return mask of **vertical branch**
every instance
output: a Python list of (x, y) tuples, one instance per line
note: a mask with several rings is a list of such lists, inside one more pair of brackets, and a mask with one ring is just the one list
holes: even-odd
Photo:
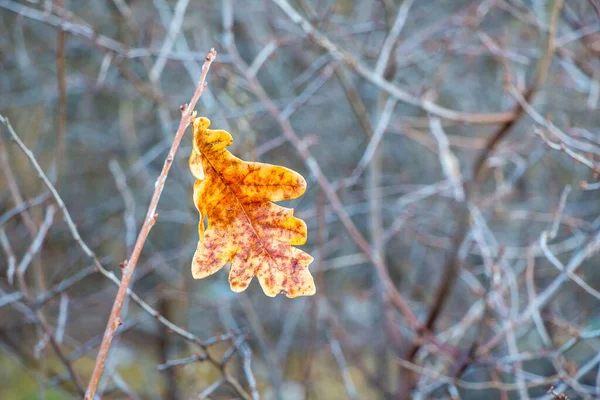
[(182, 138), (195, 113), (194, 109), (207, 84), (205, 80), (210, 67), (216, 56), (216, 50), (210, 49), (202, 68), (202, 73), (194, 94), (189, 104), (181, 107), (182, 114), (179, 126), (161, 172), (156, 182), (154, 192), (143, 224), (138, 235), (133, 251), (123, 270), (123, 275), (109, 318), (96, 361), (95, 367), (86, 392), (85, 400), (93, 400), (101, 376), (114, 334), (121, 322), (119, 316), (131, 280), (140, 255), (150, 231), (157, 219), (156, 209), (169, 171)]
[[(66, 73), (65, 50), (65, 44), (66, 32), (62, 29), (58, 29), (57, 34), (57, 54), (56, 58), (57, 66), (58, 94), (57, 117), (57, 126), (56, 137), (57, 143), (56, 147), (55, 164), (56, 169), (55, 174), (55, 183), (58, 183), (61, 173), (63, 163), (66, 129)], [(56, 5), (62, 9), (64, 9), (64, 0), (58, 0)]]

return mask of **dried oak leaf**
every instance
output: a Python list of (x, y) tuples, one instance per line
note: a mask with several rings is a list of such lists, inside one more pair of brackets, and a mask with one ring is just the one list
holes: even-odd
[[(189, 161), (190, 169), (196, 178), (193, 193), (194, 202), (200, 214), (199, 233), (200, 238), (192, 263), (192, 274), (195, 279), (201, 279), (218, 271), (227, 262), (231, 262), (229, 277), (231, 289), (236, 293), (246, 289), (253, 277), (257, 276), (264, 293), (271, 297), (283, 292), (289, 297), (313, 295), (315, 291), (314, 282), (308, 268), (314, 257), (292, 246), (305, 244), (308, 230), (303, 220), (293, 217), (293, 209), (285, 208), (271, 202), (298, 198), (305, 192), (306, 182), (301, 175), (285, 167), (255, 162), (246, 162), (234, 156), (225, 148), (233, 143), (231, 135), (226, 131), (208, 129), (210, 122), (207, 118), (201, 117), (193, 120), (193, 149)], [(203, 219), (208, 216), (208, 225), (205, 231)]]

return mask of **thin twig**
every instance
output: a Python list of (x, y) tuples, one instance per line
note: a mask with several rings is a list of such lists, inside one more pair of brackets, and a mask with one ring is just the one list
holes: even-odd
[[(29, 248), (21, 260), (17, 268), (17, 274), (25, 274), (26, 271), (32, 260), (35, 255), (39, 251), (48, 231), (53, 222), (54, 214), (56, 210), (55, 206), (52, 205), (48, 207), (44, 221), (40, 227), (36, 236), (32, 242)], [(10, 275), (8, 279), (11, 279)]]
[(198, 395), (198, 399), (206, 399), (215, 391), (225, 382), (225, 378), (220, 378), (214, 382), (208, 387)]
[(442, 169), (448, 180), (452, 186), (454, 193), (454, 197), (456, 201), (460, 202), (464, 201), (465, 197), (461, 174), (459, 161), (450, 148), (448, 138), (442, 127), (441, 122), (439, 118), (432, 117), (430, 120), (430, 127), (431, 131), (438, 143), (439, 156)]
[(251, 390), (251, 395), (253, 400), (259, 400), (260, 396), (256, 385), (256, 380), (253, 373), (251, 366), (251, 362), (252, 352), (247, 342), (241, 343), (241, 349), (240, 353), (243, 359), (243, 369), (249, 386)]
[(109, 161), (109, 168), (114, 177), (116, 185), (124, 201), (125, 205), (124, 219), (126, 235), (125, 240), (128, 252), (130, 252), (135, 242), (136, 227), (135, 226), (135, 202), (132, 191), (127, 184), (125, 175), (118, 162), (114, 159)]
[(46, 192), (32, 199), (23, 202), (8, 211), (0, 216), (0, 226), (4, 225), (8, 221), (12, 218), (26, 210), (32, 207), (40, 205), (44, 203), (50, 197), (50, 193)]

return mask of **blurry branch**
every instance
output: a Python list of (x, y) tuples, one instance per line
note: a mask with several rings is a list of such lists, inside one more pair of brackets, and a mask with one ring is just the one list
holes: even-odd
[[(432, 139), (431, 135), (413, 127), (410, 123), (405, 123), (396, 128), (390, 127), (389, 131), (394, 134), (403, 135), (429, 149), (430, 151), (435, 152), (439, 145), (434, 136)], [(460, 149), (475, 150), (479, 150), (484, 148), (486, 141), (484, 137), (468, 137), (446, 134), (448, 141), (448, 145), (451, 147), (457, 147)], [(427, 120), (427, 125), (429, 125), (429, 117)]]
[[(402, 367), (422, 375), (432, 378), (441, 383), (452, 384), (464, 389), (475, 390), (497, 389), (509, 391), (514, 391), (519, 390), (519, 383), (507, 383), (494, 381), (482, 382), (471, 382), (444, 375), (432, 369), (422, 367), (418, 365), (396, 357), (396, 362)], [(528, 381), (525, 383), (526, 387), (532, 388), (551, 385), (553, 383), (560, 377), (556, 375), (554, 376), (546, 377)]]
[[(522, 116), (524, 109), (520, 102), (512, 112), (513, 118), (505, 122), (488, 141), (483, 149), (475, 160), (472, 171), (471, 182), (465, 185), (464, 193), (466, 201), (459, 209), (457, 218), (459, 227), (452, 241), (452, 250), (444, 266), (441, 279), (428, 312), (427, 318), (424, 327), (429, 330), (434, 330), (437, 321), (444, 307), (448, 302), (459, 272), (461, 264), (459, 251), (469, 231), (470, 221), (470, 214), (468, 206), (475, 192), (483, 177), (484, 165), (497, 146), (506, 136), (517, 121)], [(560, 12), (563, 5), (563, 0), (555, 0), (554, 7), (552, 11), (544, 55), (537, 65), (537, 75), (534, 83), (527, 91), (525, 98), (531, 99), (544, 83), (548, 74), (555, 48), (554, 44)], [(407, 361), (412, 362), (420, 348), (419, 344), (415, 345), (408, 353)], [(474, 340), (472, 350), (477, 346), (479, 340)], [(462, 371), (462, 368), (457, 371)]]
[[(80, 21), (76, 22), (69, 18), (38, 10), (24, 5), (11, 0), (0, 0), (0, 8), (3, 8), (28, 18), (39, 21), (73, 35), (80, 36), (89, 40), (95, 45), (104, 50), (113, 52), (124, 58), (141, 58), (159, 54), (160, 49), (140, 48), (132, 48), (125, 44), (108, 37), (97, 32), (93, 29), (91, 24), (86, 24)], [(203, 60), (206, 55), (196, 52), (172, 52), (168, 55), (168, 59), (175, 59), (184, 61), (195, 60)], [(220, 56), (218, 63), (222, 63), (227, 62), (228, 56)]]
[(186, 10), (190, 0), (179, 0), (175, 8), (175, 12), (173, 17), (165, 40), (162, 47), (161, 47), (159, 55), (150, 72), (149, 77), (152, 82), (156, 82), (159, 80), (167, 60), (167, 58), (171, 51), (181, 29)]
[[(535, 260), (534, 249), (533, 246), (527, 251), (527, 263), (525, 275), (528, 298), (528, 301), (533, 301), (537, 295), (536, 291), (534, 271), (535, 267)], [(551, 337), (544, 323), (541, 313), (537, 310), (532, 315), (533, 322), (544, 346), (549, 346), (551, 343)]]
[[(31, 243), (18, 266), (10, 261), (16, 261), (14, 254), (10, 256), (11, 252), (7, 237), (3, 244), (9, 257), (9, 268), (7, 272), (7, 279), (12, 285), (15, 273), (19, 287), (30, 307), (35, 304), (35, 294), (28, 287), (25, 278), (26, 271), (31, 263), (36, 259), (35, 278), (36, 289), (45, 290), (45, 279), (42, 264), (38, 255), (48, 232), (52, 224), (56, 206), (48, 206), (45, 219), (39, 228), (27, 209), (23, 209), (20, 214), (31, 238)], [(53, 350), (66, 367), (77, 390), (81, 393), (83, 388), (71, 365), (66, 359), (61, 350), (47, 321), (42, 307), (35, 310), (35, 315), (40, 325), (36, 327), (39, 340), (34, 350), (35, 359), (40, 359), (40, 379), (39, 383), (41, 394), (44, 390), (43, 377), (45, 373), (45, 359), (42, 354), (46, 344), (50, 342)], [(24, 201), (6, 151), (4, 142), (0, 137), (0, 165), (4, 172), (11, 196), (15, 205), (21, 205)]]
[(548, 247), (548, 240), (554, 239), (557, 235), (561, 216), (565, 206), (567, 197), (571, 190), (570, 185), (567, 185), (564, 189), (560, 199), (558, 210), (554, 221), (549, 231), (543, 231), (540, 236), (539, 245), (544, 255), (553, 266), (563, 273), (566, 273), (571, 280), (572, 280), (584, 290), (597, 299), (600, 300), (600, 293), (592, 287), (581, 277), (573, 273), (566, 270), (563, 264), (552, 252)]
[(580, 182), (580, 188), (583, 190), (589, 191), (590, 190), (599, 190), (600, 188), (600, 182), (593, 183), (585, 182), (587, 181), (584, 181)]
[[(562, 285), (569, 279), (569, 276), (575, 273), (582, 263), (600, 250), (600, 229), (592, 237), (586, 245), (572, 256), (561, 274), (552, 281), (533, 301), (529, 302), (525, 309), (514, 321), (512, 325), (516, 325), (521, 324), (528, 320), (537, 311), (545, 307), (553, 298)], [(486, 343), (479, 350), (479, 354), (488, 354), (493, 348), (497, 346), (502, 339), (513, 326), (508, 326), (501, 329)]]
[(448, 180), (452, 186), (454, 193), (454, 197), (457, 202), (461, 202), (465, 199), (459, 161), (450, 148), (448, 138), (442, 127), (440, 119), (431, 117), (430, 120), (430, 127), (431, 131), (438, 143), (439, 156), (442, 169)]
[[(55, 211), (55, 206), (49, 206), (47, 210), (45, 218), (41, 226), (40, 226), (36, 236), (31, 243), (29, 248), (21, 260), (16, 270), (18, 275), (24, 275), (34, 256), (34, 255), (38, 253), (41, 248), (43, 242), (52, 224)], [(12, 280), (12, 278), (9, 274), (9, 280)]]
[[(240, 301), (247, 321), (252, 330), (257, 341), (260, 349), (266, 362), (266, 366), (271, 384), (276, 398), (282, 398), (282, 385), (283, 381), (280, 363), (276, 356), (278, 355), (272, 350), (272, 346), (269, 342), (268, 333), (263, 326), (258, 313), (253, 305), (251, 300), (246, 293), (242, 293)], [(229, 325), (238, 329), (235, 319), (231, 317)], [(303, 303), (296, 303), (301, 305)]]
[(251, 76), (255, 76), (265, 62), (270, 56), (274, 51), (278, 49), (278, 45), (277, 41), (273, 40), (263, 47), (263, 48), (258, 54), (253, 61), (249, 68), (248, 74)]
[[(0, 245), (5, 253), (7, 260), (7, 268), (6, 273), (9, 284), (12, 285), (14, 282), (14, 276), (17, 266), (16, 261), (16, 257), (12, 249), (4, 228), (0, 226)], [(22, 299), (22, 294), (17, 291), (17, 295), (8, 298), (8, 301), (5, 296), (0, 297), (0, 307), (13, 301), (13, 297), (15, 299), (14, 301)], [(14, 295), (11, 294), (7, 296)]]
[(390, 55), (395, 56), (395, 52), (393, 50), (398, 37), (406, 20), (411, 7), (413, 3), (413, 0), (405, 0), (400, 7), (393, 26), (383, 43), (378, 60), (377, 61), (374, 72), (376, 76), (383, 77), (387, 66)]
[(280, 116), (283, 119), (287, 119), (303, 105), (311, 99), (312, 95), (326, 83), (333, 74), (335, 70), (335, 65), (331, 64), (325, 67), (318, 77), (308, 84), (304, 90), (296, 97), (281, 111)]
[[(18, 360), (18, 362), (23, 369), (25, 373), (32, 375), (32, 371), (39, 370), (39, 363), (34, 357), (19, 346), (20, 343), (13, 342), (8, 336), (4, 330), (0, 329), (0, 345), (1, 351), (7, 352)], [(50, 367), (45, 372), (51, 379), (49, 380), (56, 380), (58, 385), (60, 385), (64, 392), (70, 394), (68, 395), (76, 396), (76, 391), (69, 383), (68, 377), (65, 379)], [(81, 396), (83, 393), (83, 388), (81, 388)]]
[(125, 45), (106, 36), (97, 34), (91, 26), (73, 22), (66, 18), (62, 18), (53, 14), (41, 11), (10, 0), (0, 0), (0, 7), (4, 8), (26, 17), (43, 22), (51, 26), (58, 28), (64, 32), (68, 32), (74, 35), (81, 36), (91, 40), (95, 44), (100, 47), (114, 52), (127, 57), (135, 53), (135, 49), (130, 49)]
[(384, 107), (380, 114), (379, 119), (363, 155), (351, 175), (350, 180), (352, 181), (357, 179), (371, 162), (378, 148), (389, 123), (397, 103), (393, 97), (390, 97), (386, 102)]
[[(57, 120), (55, 166), (55, 184), (58, 184), (60, 177), (64, 160), (64, 153), (67, 117), (66, 80), (65, 40), (66, 38), (66, 32), (60, 28), (57, 33), (57, 53), (56, 57), (57, 67), (58, 94), (57, 113)], [(64, 9), (64, 0), (57, 0), (57, 7)]]
[(587, 142), (580, 141), (568, 135), (551, 122), (538, 113), (524, 97), (514, 86), (510, 85), (509, 87), (509, 91), (515, 98), (531, 118), (537, 123), (542, 126), (556, 137), (567, 146), (577, 149), (584, 152), (600, 155), (600, 146)]
[[(7, 150), (4, 141), (0, 136), (0, 166), (8, 187), (8, 190), (14, 201), (15, 207), (19, 208), (19, 205), (26, 203), (17, 184), (17, 179), (14, 174), (9, 161)], [(21, 207), (19, 213), (28, 232), (32, 238), (35, 237), (37, 230), (37, 225), (28, 211), (28, 207)]]
[(36, 206), (43, 204), (50, 197), (50, 193), (44, 191), (44, 193), (32, 199), (24, 201), (17, 205), (0, 216), (0, 227), (15, 216), (20, 214), (24, 211)]
[(588, 0), (589, 4), (591, 5), (595, 12), (598, 19), (599, 21), (600, 19), (600, 7), (597, 2), (597, 0)]
[(237, 350), (241, 354), (243, 361), (243, 370), (247, 381), (251, 391), (252, 400), (260, 400), (260, 395), (257, 388), (257, 384), (251, 366), (251, 360), (252, 352), (247, 342), (240, 343), (241, 348)]
[[(532, 101), (535, 95), (542, 87), (547, 77), (555, 50), (555, 41), (560, 13), (565, 0), (555, 0), (549, 25), (544, 53), (537, 65), (536, 76), (535, 81), (523, 96), (524, 102), (528, 102)], [(480, 178), (479, 174), (483, 171), (483, 167), (490, 154), (497, 145), (510, 131), (523, 114), (524, 106), (520, 101), (515, 107), (513, 111), (514, 119), (505, 123), (498, 130), (489, 140), (485, 148), (478, 157), (474, 164), (472, 178), (476, 183)]]
[(124, 201), (125, 206), (124, 219), (126, 231), (126, 246), (128, 253), (132, 250), (135, 240), (136, 229), (135, 224), (135, 201), (131, 190), (127, 183), (126, 177), (118, 162), (114, 159), (109, 161), (109, 168), (115, 180), (116, 185)]
[(210, 398), (210, 397), (225, 381), (222, 377), (214, 382), (208, 387), (198, 395), (198, 399), (205, 399)]
[[(557, 234), (566, 204), (567, 197), (571, 190), (571, 186), (567, 185), (564, 189), (559, 202), (558, 208), (555, 214), (553, 222), (550, 231), (543, 231), (540, 237), (540, 244), (548, 237), (553, 240)], [(534, 277), (535, 256), (533, 245), (528, 251), (526, 277), (526, 281), (528, 293), (528, 301), (533, 301), (537, 295), (535, 290)], [(551, 338), (544, 324), (540, 311), (536, 309), (532, 315), (533, 321), (544, 344), (547, 346), (551, 344)], [(543, 253), (550, 252), (546, 245), (546, 249), (542, 249)]]
[(558, 144), (550, 140), (545, 134), (542, 129), (534, 128), (534, 133), (538, 136), (552, 149), (565, 152), (569, 156), (579, 163), (583, 164), (597, 173), (600, 173), (600, 164), (599, 164), (572, 150), (563, 143)]
[(87, 277), (95, 273), (96, 269), (92, 266), (90, 266), (80, 270), (76, 273), (70, 277), (63, 280), (58, 284), (56, 286), (37, 296), (35, 308), (41, 307), (53, 298), (69, 289), (71, 287), (80, 282)]
[(56, 331), (56, 339), (59, 344), (63, 342), (66, 322), (67, 322), (69, 299), (68, 295), (66, 293), (62, 293), (60, 298), (58, 318), (57, 326)]
[(207, 358), (204, 353), (199, 353), (199, 354), (181, 359), (171, 360), (166, 361), (165, 363), (161, 364), (157, 367), (159, 371), (163, 371), (175, 367), (206, 360)]
[[(16, 269), (17, 280), (22, 296), (28, 303), (27, 308), (31, 309), (31, 314), (35, 315), (35, 319), (44, 334), (38, 343), (41, 347), (37, 346), (34, 350), (34, 356), (40, 352), (48, 341), (53, 350), (67, 370), (70, 378), (79, 394), (83, 396), (84, 392), (83, 387), (70, 361), (60, 347), (59, 342), (56, 338), (54, 330), (47, 321), (42, 309), (40, 308), (33, 310), (36, 300), (25, 280), (25, 272), (34, 255), (39, 251), (46, 235), (52, 225), (56, 207), (52, 205), (47, 208), (44, 220), (38, 231), (38, 235), (34, 239), (29, 248)], [(2, 240), (2, 245), (9, 256), (12, 252), (7, 241)]]
[(335, 338), (333, 333), (329, 333), (328, 336), (331, 351), (339, 367), (343, 383), (349, 398), (352, 400), (355, 400), (359, 399), (357, 391), (355, 386), (350, 375), (348, 365), (345, 358), (340, 345), (339, 341)]
[(340, 66), (336, 66), (335, 73), (343, 89), (353, 111), (361, 127), (367, 138), (371, 138), (373, 135), (373, 127), (369, 119), (368, 113), (365, 106), (356, 89), (356, 88), (346, 70)]
[[(54, 206), (48, 208), (45, 221), (39, 231), (42, 235), (38, 235), (30, 247), (30, 249), (16, 269), (19, 286), (30, 306), (34, 306), (36, 302), (34, 295), (29, 291), (24, 278), (24, 273), (34, 252), (38, 252), (35, 247), (38, 249), (45, 234), (49, 229), (54, 212)], [(49, 339), (51, 345), (55, 352), (66, 367), (79, 393), (83, 396), (84, 390), (70, 362), (62, 352), (55, 338), (51, 327), (48, 325), (40, 307), (36, 312), (36, 316), (45, 334)], [(0, 122), (4, 124), (12, 138), (30, 159), (39, 176), (50, 190), (57, 200), (59, 200), (58, 194), (41, 168), (33, 155), (16, 134), (9, 121), (4, 116), (0, 115)], [(67, 219), (66, 209), (62, 200), (57, 204)], [(37, 231), (37, 226), (33, 228)]]
[(142, 32), (139, 25), (135, 19), (134, 15), (130, 7), (126, 4), (125, 0), (113, 0), (114, 5), (115, 5), (121, 14), (124, 18), (130, 30), (137, 33), (141, 35)]
[[(369, 230), (372, 249), (376, 257), (380, 260), (382, 265), (381, 269), (389, 270), (384, 237), (384, 200), (382, 194), (384, 149), (383, 142), (383, 136), (387, 130), (392, 116), (396, 108), (397, 100), (384, 91), (378, 91), (377, 98), (371, 110), (373, 117), (377, 122), (369, 138), (369, 143), (351, 177), (357, 179), (362, 168), (367, 168), (367, 172), (365, 188), (369, 211)], [(393, 81), (397, 72), (396, 44), (407, 19), (413, 0), (406, 0), (398, 10), (395, 21), (391, 24), (391, 16), (394, 11), (393, 5), (389, 3), (384, 3), (389, 31), (384, 40), (375, 65), (375, 73), (387, 80)], [(386, 293), (378, 290), (377, 300), (382, 316), (382, 326), (388, 341), (396, 352), (401, 348), (403, 340), (396, 327), (396, 316), (387, 297)], [(389, 357), (390, 351), (384, 346), (378, 346), (376, 356), (380, 360), (374, 374), (379, 375), (381, 390), (386, 391), (391, 391), (389, 367)], [(382, 274), (378, 273), (379, 282), (376, 287), (386, 287), (382, 280)]]
[[(568, 381), (574, 380), (576, 382), (588, 373), (600, 363), (600, 352), (599, 352), (582, 366), (573, 377), (573, 379), (565, 379)], [(547, 396), (543, 397), (544, 400), (551, 399), (568, 400), (569, 398), (561, 392), (567, 389), (567, 383), (561, 383), (557, 388), (552, 387)], [(597, 389), (595, 392), (597, 393)]]
[(308, 38), (327, 51), (336, 60), (344, 62), (347, 66), (369, 82), (383, 90), (397, 100), (420, 108), (429, 113), (438, 117), (450, 120), (476, 124), (492, 124), (501, 123), (513, 120), (515, 116), (513, 112), (509, 112), (489, 114), (464, 113), (442, 107), (429, 100), (416, 97), (395, 85), (381, 76), (374, 73), (372, 69), (363, 64), (352, 55), (341, 49), (332, 42), (322, 33), (316, 29), (297, 12), (293, 8), (286, 0), (272, 0), (285, 14), (307, 34)]

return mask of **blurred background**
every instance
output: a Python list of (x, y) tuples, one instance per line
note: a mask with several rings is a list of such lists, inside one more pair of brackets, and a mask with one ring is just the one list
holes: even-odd
[[(179, 148), (158, 207), (158, 220), (145, 243), (131, 287), (136, 298), (127, 298), (97, 394), (106, 399), (427, 399), (600, 398), (600, 181), (600, 113), (600, 3), (596, 0), (261, 0), (257, 1), (121, 0), (0, 0), (0, 312), (0, 399), (80, 399), (89, 379), (121, 275), (120, 264), (129, 257), (181, 115), (179, 107), (192, 97), (207, 51), (213, 46), (219, 53), (208, 75), (208, 87), (197, 106), (198, 113), (211, 119), (213, 128), (229, 130), (235, 140), (230, 150), (238, 157), (283, 165), (303, 173), (309, 185), (305, 196), (285, 204), (309, 225), (308, 243), (301, 248), (316, 257), (310, 268), (318, 287), (316, 296), (292, 299), (265, 296), (255, 280), (241, 295), (230, 292), (226, 268), (205, 280), (193, 281), (189, 267), (198, 239), (198, 215), (191, 200), (193, 179), (186, 162), (192, 148), (189, 129)], [(34, 159), (62, 199), (75, 225), (67, 225), (56, 196), (40, 179)], [(83, 248), (86, 244), (104, 268), (100, 271)], [(25, 154), (15, 136), (32, 152)]]

